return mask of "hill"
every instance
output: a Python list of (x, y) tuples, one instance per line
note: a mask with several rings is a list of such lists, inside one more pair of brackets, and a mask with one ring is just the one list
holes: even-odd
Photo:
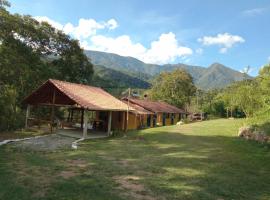
[(92, 81), (93, 85), (96, 86), (101, 87), (116, 96), (118, 96), (121, 92), (127, 88), (144, 89), (146, 89), (150, 87), (150, 83), (142, 79), (138, 78), (135, 77), (123, 72), (108, 68), (105, 67), (100, 65), (94, 65), (94, 73)]
[(119, 72), (127, 74), (131, 77), (135, 77), (139, 79), (144, 81), (148, 81), (154, 76), (164, 71), (171, 71), (178, 68), (184, 69), (188, 71), (192, 76), (197, 87), (201, 89), (207, 90), (217, 88), (222, 88), (236, 81), (240, 81), (251, 77), (244, 74), (238, 71), (234, 70), (219, 63), (215, 63), (206, 68), (207, 67), (189, 65), (183, 64), (168, 64), (162, 65), (148, 64), (141, 61), (135, 58), (131, 57), (126, 57), (111, 53), (100, 52), (96, 51), (85, 51), (85, 53), (92, 63), (96, 65), (106, 66), (108, 68), (113, 69), (115, 73)]

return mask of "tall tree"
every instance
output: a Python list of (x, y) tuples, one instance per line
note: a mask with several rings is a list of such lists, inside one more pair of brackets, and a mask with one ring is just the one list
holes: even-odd
[(57, 30), (45, 22), (40, 23), (30, 16), (26, 15), (10, 14), (4, 7), (9, 6), (9, 2), (5, 0), (0, 0), (0, 115), (5, 116), (0, 118), (0, 129), (11, 129), (14, 119), (19, 120), (21, 117), (21, 100), (31, 91), (48, 78), (53, 78), (80, 83), (91, 83), (93, 71), (93, 67), (79, 45), (78, 41), (72, 39), (61, 31)]
[(155, 78), (152, 85), (153, 85), (149, 92), (151, 98), (157, 100), (162, 100), (174, 105), (181, 107), (182, 107), (186, 104), (189, 104), (192, 96), (196, 93), (196, 88), (193, 82), (191, 75), (184, 70), (180, 69), (176, 69), (175, 71), (169, 72), (164, 72)]

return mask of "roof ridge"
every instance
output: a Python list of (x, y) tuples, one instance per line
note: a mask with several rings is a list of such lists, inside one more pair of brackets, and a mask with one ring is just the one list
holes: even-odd
[(94, 88), (95, 88), (103, 90), (101, 87), (93, 86), (80, 83), (77, 83), (66, 81), (55, 79), (49, 79), (49, 81), (54, 82), (55, 81), (64, 83), (78, 85), (86, 87), (85, 86), (87, 87)]

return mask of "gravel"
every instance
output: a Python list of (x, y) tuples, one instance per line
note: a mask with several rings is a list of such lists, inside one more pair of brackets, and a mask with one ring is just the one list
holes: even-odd
[(12, 144), (19, 148), (37, 151), (54, 151), (60, 149), (67, 148), (71, 148), (72, 142), (76, 141), (75, 140), (74, 138), (62, 136), (61, 135), (53, 134), (54, 135), (49, 135), (41, 137), (28, 139), (23, 141), (15, 142)]

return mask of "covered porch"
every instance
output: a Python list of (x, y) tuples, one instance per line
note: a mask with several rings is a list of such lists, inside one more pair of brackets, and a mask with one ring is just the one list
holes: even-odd
[[(127, 105), (106, 92), (100, 88), (84, 85), (49, 79), (35, 91), (31, 94), (22, 102), (28, 105), (27, 106), (25, 125), (27, 129), (30, 125), (29, 121), (34, 120), (30, 117), (32, 107), (46, 107), (50, 109), (50, 114), (49, 119), (43, 120), (43, 121), (47, 122), (50, 128), (50, 132), (52, 132), (71, 137), (88, 139), (95, 138), (101, 138), (109, 136), (112, 134), (112, 128), (122, 129), (124, 126), (122, 125), (123, 119), (120, 119), (127, 110)], [(60, 119), (58, 118), (55, 112), (60, 110), (66, 114)], [(112, 118), (118, 115), (119, 120)]]
[[(78, 129), (59, 129), (55, 132), (58, 134), (64, 136), (72, 137), (73, 138), (78, 139), (82, 138), (82, 130)], [(84, 139), (95, 139), (104, 138), (108, 137), (108, 136), (107, 132), (91, 131), (91, 130), (89, 131), (88, 129), (86, 136), (85, 135)]]

